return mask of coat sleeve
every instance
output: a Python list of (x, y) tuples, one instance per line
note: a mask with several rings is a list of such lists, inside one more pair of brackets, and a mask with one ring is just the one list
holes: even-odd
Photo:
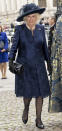
[(49, 60), (48, 51), (47, 43), (46, 43), (45, 30), (43, 26), (43, 52), (45, 60), (48, 61)]
[(16, 26), (15, 29), (13, 40), (12, 44), (9, 55), (9, 59), (13, 59), (14, 61), (16, 54), (19, 42), (19, 26)]
[(8, 49), (8, 41), (6, 33), (4, 33), (4, 41), (5, 45), (4, 43), (4, 48), (5, 50)]

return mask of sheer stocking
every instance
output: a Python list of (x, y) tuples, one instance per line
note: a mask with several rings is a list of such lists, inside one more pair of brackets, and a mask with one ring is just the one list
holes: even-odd
[(37, 98), (36, 99), (36, 119), (38, 122), (39, 124), (41, 121), (41, 115), (43, 102), (43, 98), (39, 97)]
[(31, 99), (32, 98), (23, 98), (24, 103), (24, 107), (23, 116), (22, 116), (24, 120), (28, 119), (28, 115), (29, 107)]

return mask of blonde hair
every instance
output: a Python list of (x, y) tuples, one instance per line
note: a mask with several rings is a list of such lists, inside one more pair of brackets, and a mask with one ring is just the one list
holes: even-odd
[[(33, 13), (37, 15), (37, 19), (36, 23), (39, 23), (41, 18), (41, 15), (38, 13)], [(26, 24), (26, 21), (27, 23), (26, 18), (28, 15), (23, 18), (23, 19)]]
[(0, 24), (1, 32), (3, 32), (3, 29), (1, 25)]

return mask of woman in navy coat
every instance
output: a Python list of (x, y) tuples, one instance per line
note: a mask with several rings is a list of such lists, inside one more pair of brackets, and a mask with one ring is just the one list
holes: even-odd
[(6, 79), (6, 72), (7, 68), (8, 56), (8, 52), (6, 51), (8, 48), (8, 40), (5, 32), (2, 31), (2, 26), (0, 24), (0, 43), (1, 45), (2, 40), (4, 43), (4, 48), (2, 49), (0, 45), (0, 49), (0, 69), (2, 73), (2, 79)]
[(17, 19), (17, 21), (21, 21), (24, 20), (25, 22), (25, 24), (20, 25), (15, 28), (15, 32), (13, 42), (9, 56), (9, 69), (13, 64), (13, 60), (15, 60), (16, 52), (18, 51), (17, 55), (16, 60), (18, 63), (22, 63), (23, 66), (24, 64), (24, 71), (19, 75), (16, 74), (15, 77), (15, 92), (17, 97), (19, 97), (23, 96), (24, 104), (24, 109), (22, 119), (24, 123), (25, 124), (26, 124), (28, 120), (28, 116), (29, 106), (30, 102), (33, 97), (36, 98), (36, 126), (39, 128), (43, 129), (44, 127), (44, 126), (41, 120), (41, 113), (42, 109), (43, 99), (44, 98), (48, 96), (49, 96), (50, 92), (49, 84), (47, 75), (45, 65), (45, 60), (48, 61), (48, 52), (46, 43), (44, 27), (42, 25), (36, 24), (39, 15), (44, 12), (45, 8), (40, 8), (33, 3), (29, 4), (26, 4), (20, 11), (20, 15)]

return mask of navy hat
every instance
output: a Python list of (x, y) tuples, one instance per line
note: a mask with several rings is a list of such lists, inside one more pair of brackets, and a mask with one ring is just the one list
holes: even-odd
[(35, 4), (33, 3), (29, 4), (27, 4), (22, 7), (19, 12), (20, 14), (20, 15), (17, 19), (18, 22), (23, 21), (23, 18), (28, 15), (30, 14), (37, 13), (42, 14), (45, 10), (45, 8), (41, 8)]

